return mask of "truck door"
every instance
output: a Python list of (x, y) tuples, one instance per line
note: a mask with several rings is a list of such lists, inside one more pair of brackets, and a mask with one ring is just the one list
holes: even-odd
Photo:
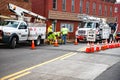
[(28, 36), (28, 31), (27, 24), (26, 24), (22, 22), (19, 27), (18, 29), (19, 31), (19, 38), (20, 42), (22, 40), (27, 40)]

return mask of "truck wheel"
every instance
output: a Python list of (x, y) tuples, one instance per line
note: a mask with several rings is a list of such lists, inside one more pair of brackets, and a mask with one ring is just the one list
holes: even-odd
[(36, 41), (35, 39), (35, 45), (38, 46), (40, 45), (41, 41), (40, 42), (41, 38), (39, 36)]
[(16, 37), (13, 37), (10, 44), (10, 48), (14, 49), (16, 46), (17, 40), (16, 42)]

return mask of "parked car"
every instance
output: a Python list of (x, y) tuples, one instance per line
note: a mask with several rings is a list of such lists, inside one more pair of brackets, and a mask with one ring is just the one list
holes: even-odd
[(117, 32), (115, 38), (118, 42), (120, 39), (120, 32)]

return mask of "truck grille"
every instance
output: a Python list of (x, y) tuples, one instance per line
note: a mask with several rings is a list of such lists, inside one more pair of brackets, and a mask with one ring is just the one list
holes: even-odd
[(83, 30), (79, 30), (78, 33), (80, 35), (85, 35), (85, 31)]

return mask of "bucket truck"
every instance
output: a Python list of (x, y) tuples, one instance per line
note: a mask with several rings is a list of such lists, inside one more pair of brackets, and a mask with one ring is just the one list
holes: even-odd
[(76, 31), (75, 35), (79, 43), (79, 41), (93, 41), (93, 42), (97, 41), (106, 40), (106, 39), (109, 40), (112, 38), (111, 29), (107, 23), (106, 24), (106, 19), (104, 18), (100, 18), (91, 16), (84, 14), (85, 15), (81, 15), (77, 16), (79, 17), (79, 19), (84, 23), (79, 27), (78, 28)]
[[(15, 48), (18, 43), (26, 41), (32, 42), (30, 41), (33, 40), (35, 41), (35, 45), (37, 45), (37, 46), (41, 44), (43, 41), (44, 43), (44, 41), (46, 37), (46, 26), (45, 22), (46, 18), (42, 16), (32, 12), (28, 10), (22, 8), (13, 4), (9, 3), (8, 5), (8, 9), (13, 12), (18, 16), (17, 20), (5, 20), (3, 24), (5, 25), (0, 26), (0, 43), (7, 43), (10, 48)], [(25, 21), (26, 16), (25, 18), (25, 14), (27, 14), (35, 18), (35, 19), (34, 23), (29, 22), (27, 21), (29, 20)], [(39, 23), (38, 21), (39, 19)]]

